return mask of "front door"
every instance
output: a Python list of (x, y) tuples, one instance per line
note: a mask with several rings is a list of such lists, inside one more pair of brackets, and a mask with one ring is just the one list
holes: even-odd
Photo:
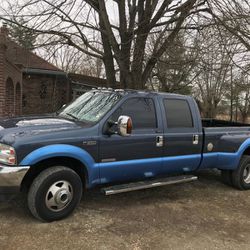
[(114, 112), (107, 121), (111, 120), (116, 122), (120, 115), (126, 115), (132, 117), (133, 128), (132, 133), (129, 137), (124, 137), (116, 134), (112, 135), (108, 135), (102, 134), (100, 141), (99, 156), (99, 162), (101, 182), (103, 183), (116, 182), (137, 179), (145, 179), (145, 177), (151, 177), (159, 174), (162, 169), (162, 162), (161, 158), (163, 151), (163, 147), (159, 145), (159, 137), (162, 131), (162, 125), (156, 113), (158, 102), (154, 98), (132, 97), (125, 100)]

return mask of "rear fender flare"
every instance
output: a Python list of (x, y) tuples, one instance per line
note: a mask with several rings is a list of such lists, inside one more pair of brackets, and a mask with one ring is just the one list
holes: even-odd
[(233, 153), (229, 153), (225, 152), (217, 153), (218, 155), (219, 169), (222, 169), (227, 170), (225, 169), (233, 170), (237, 168), (242, 157), (246, 149), (250, 148), (250, 138), (248, 138), (241, 144), (237, 151)]

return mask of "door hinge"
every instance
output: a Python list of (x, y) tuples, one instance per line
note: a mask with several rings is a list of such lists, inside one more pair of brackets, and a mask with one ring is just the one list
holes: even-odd
[(156, 136), (156, 146), (158, 147), (162, 147), (163, 145), (163, 136), (162, 135), (160, 136)]

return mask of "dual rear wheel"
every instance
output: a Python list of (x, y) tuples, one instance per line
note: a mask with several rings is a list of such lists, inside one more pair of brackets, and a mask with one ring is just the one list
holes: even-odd
[(250, 156), (247, 155), (243, 155), (240, 161), (238, 168), (235, 170), (222, 170), (221, 177), (222, 175), (222, 180), (225, 184), (236, 187), (237, 188), (241, 190), (246, 190), (250, 189)]

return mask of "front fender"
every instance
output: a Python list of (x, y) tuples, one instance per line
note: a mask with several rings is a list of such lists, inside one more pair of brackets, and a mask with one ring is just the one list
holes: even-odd
[(30, 153), (23, 159), (19, 165), (22, 166), (31, 166), (43, 160), (56, 157), (70, 157), (78, 160), (86, 167), (88, 174), (88, 186), (92, 186), (99, 183), (100, 178), (99, 177), (99, 171), (98, 164), (96, 164), (94, 160), (90, 154), (86, 151), (85, 150), (75, 146), (64, 144), (56, 144), (54, 145), (50, 145), (39, 148), (35, 150)]

